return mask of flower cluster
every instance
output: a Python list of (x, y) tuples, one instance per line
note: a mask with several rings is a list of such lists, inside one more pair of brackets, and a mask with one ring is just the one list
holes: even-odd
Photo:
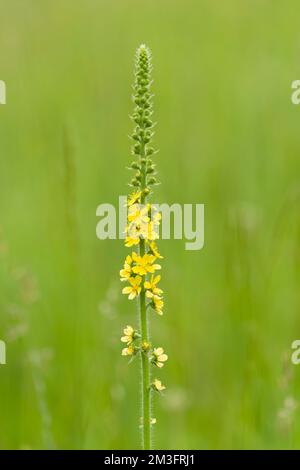
[(130, 184), (134, 191), (127, 197), (127, 224), (125, 232), (125, 246), (132, 249), (131, 253), (126, 256), (124, 265), (120, 272), (121, 281), (127, 284), (122, 291), (131, 300), (136, 299), (138, 303), (140, 331), (129, 325), (124, 329), (121, 341), (127, 345), (122, 351), (122, 355), (133, 357), (140, 355), (142, 360), (143, 382), (142, 386), (143, 400), (143, 422), (144, 448), (150, 449), (150, 425), (157, 421), (150, 416), (151, 405), (151, 389), (160, 393), (166, 388), (158, 378), (151, 382), (151, 365), (161, 369), (168, 358), (162, 347), (152, 347), (149, 337), (149, 330), (148, 313), (150, 308), (159, 315), (163, 315), (163, 291), (159, 285), (162, 276), (156, 272), (162, 270), (158, 260), (164, 258), (160, 255), (157, 245), (161, 215), (157, 210), (155, 206), (148, 202), (154, 187), (158, 182), (156, 178), (156, 168), (152, 158), (156, 152), (151, 144), (154, 133), (154, 124), (152, 120), (152, 95), (150, 91), (151, 83), (151, 55), (149, 49), (143, 45), (137, 50), (133, 101), (135, 106), (132, 118), (134, 123), (132, 154), (134, 159), (129, 167), (135, 172)]
[[(168, 359), (167, 355), (162, 347), (152, 348), (151, 344), (142, 340), (141, 339), (141, 334), (130, 325), (127, 325), (123, 331), (123, 335), (121, 338), (121, 342), (128, 344), (126, 347), (122, 349), (122, 356), (129, 356), (132, 358), (139, 353), (141, 353), (145, 355), (150, 363), (158, 368), (162, 368), (164, 364)], [(155, 379), (150, 387), (159, 392), (163, 391), (166, 387), (162, 385), (161, 380)]]
[[(128, 223), (126, 229), (126, 233), (130, 234), (125, 238), (125, 246), (137, 245), (137, 249), (139, 250), (139, 254), (135, 251), (126, 256), (123, 268), (120, 272), (121, 281), (129, 282), (129, 285), (123, 288), (122, 293), (128, 295), (129, 300), (135, 299), (144, 290), (148, 302), (146, 307), (152, 307), (159, 315), (163, 315), (163, 308), (164, 304), (162, 295), (164, 291), (156, 285), (160, 282), (161, 276), (154, 273), (162, 268), (156, 261), (163, 258), (160, 254), (156, 243), (152, 235), (155, 233), (155, 239), (158, 239), (158, 229), (161, 217), (160, 213), (155, 212), (154, 217), (151, 217), (152, 207), (149, 203), (141, 207), (137, 194), (130, 196), (130, 200), (136, 201), (129, 207), (128, 214)], [(140, 246), (143, 242), (143, 254), (141, 253)], [(134, 207), (134, 211), (129, 209)]]

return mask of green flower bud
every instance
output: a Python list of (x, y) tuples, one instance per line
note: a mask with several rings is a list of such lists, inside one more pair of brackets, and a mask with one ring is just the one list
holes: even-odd
[(153, 176), (149, 178), (148, 183), (150, 185), (152, 185), (156, 183), (157, 181), (155, 177)]
[(131, 164), (131, 168), (134, 169), (138, 169), (139, 171), (140, 167), (139, 165), (138, 162), (134, 161), (133, 161)]
[(140, 144), (135, 144), (133, 148), (135, 154), (139, 155), (140, 154), (141, 148)]
[(140, 185), (139, 181), (137, 181), (134, 177), (131, 181), (131, 185), (136, 187)]
[[(146, 155), (149, 156), (147, 155), (152, 155), (154, 152), (154, 148), (150, 147), (148, 147), (146, 151)], [(150, 161), (152, 160), (147, 160)]]
[(149, 174), (153, 174), (155, 172), (155, 168), (152, 166), (151, 166), (147, 168), (146, 173)]

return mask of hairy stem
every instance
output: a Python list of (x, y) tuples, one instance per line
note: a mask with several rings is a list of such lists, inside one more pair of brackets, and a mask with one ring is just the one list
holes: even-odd
[[(143, 447), (146, 451), (151, 449), (151, 415), (150, 417), (151, 410), (151, 406), (150, 402), (151, 398), (150, 383), (150, 366), (148, 357), (146, 353), (142, 353), (142, 400), (143, 422)], [(148, 325), (146, 307), (145, 290), (143, 289), (140, 295), (139, 301), (140, 303), (140, 318), (141, 328), (142, 342), (147, 344), (149, 340)], [(140, 244), (140, 255), (143, 256), (144, 252), (144, 240)]]
[[(151, 449), (151, 390), (150, 385), (151, 375), (149, 360), (148, 356), (146, 352), (142, 352), (142, 400), (143, 422), (143, 447), (146, 451)], [(149, 337), (145, 290), (143, 286), (140, 295), (140, 319), (142, 340), (142, 344), (149, 344)], [(145, 163), (142, 163), (142, 160), (145, 156), (145, 145), (142, 141), (140, 158), (141, 170), (141, 187), (142, 193), (141, 200), (141, 204), (146, 204), (146, 198), (144, 191), (147, 182), (146, 167)], [(139, 247), (139, 253), (141, 257), (145, 254), (145, 240), (141, 239)]]

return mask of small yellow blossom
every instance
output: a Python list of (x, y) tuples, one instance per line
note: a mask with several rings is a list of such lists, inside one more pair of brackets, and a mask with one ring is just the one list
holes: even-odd
[(135, 245), (138, 245), (140, 242), (140, 238), (138, 237), (133, 237), (129, 236), (125, 238), (125, 246), (127, 247), (131, 247)]
[(142, 345), (142, 349), (144, 352), (148, 352), (150, 348), (150, 343), (145, 341), (143, 341)]
[(156, 295), (154, 295), (152, 301), (153, 299), (154, 307), (154, 308), (157, 314), (162, 315), (163, 315), (163, 311), (162, 311), (164, 304), (162, 298)]
[(162, 294), (163, 293), (162, 289), (158, 288), (157, 285), (161, 278), (160, 274), (156, 276), (152, 275), (150, 281), (145, 281), (144, 283), (144, 287), (147, 291), (146, 290), (146, 295), (148, 298), (152, 298), (154, 295), (158, 296)]
[(121, 281), (125, 281), (129, 279), (130, 278), (132, 273), (131, 266), (132, 260), (131, 256), (128, 255), (125, 260), (124, 267), (122, 270), (120, 270)]
[(157, 367), (162, 368), (165, 362), (167, 361), (168, 357), (164, 352), (164, 349), (161, 347), (157, 348), (154, 348), (153, 352), (153, 356), (152, 361)]
[(131, 345), (127, 347), (122, 349), (122, 356), (130, 356), (134, 354), (134, 347)]
[(149, 243), (149, 247), (152, 253), (156, 258), (163, 259), (163, 256), (161, 256), (158, 250), (158, 249), (157, 245), (155, 241), (150, 241), (150, 243), (148, 242)]
[(155, 225), (159, 225), (162, 218), (162, 216), (160, 212), (155, 212), (155, 213), (152, 218), (151, 218), (154, 224)]
[(131, 345), (135, 338), (135, 330), (132, 326), (128, 325), (127, 326), (123, 331), (124, 335), (124, 336), (121, 337), (121, 341), (125, 343), (127, 343), (128, 346)]
[(127, 206), (129, 207), (139, 201), (140, 198), (142, 193), (140, 192), (142, 191), (136, 191), (138, 192), (134, 192), (128, 196)]
[(148, 240), (153, 241), (159, 238), (159, 236), (158, 227), (151, 221), (147, 224), (143, 224), (143, 226), (141, 226), (142, 235), (144, 239)]
[(128, 214), (128, 221), (132, 223), (133, 222), (137, 225), (147, 224), (149, 221), (148, 213), (149, 209), (148, 205), (144, 206), (140, 206), (139, 204), (134, 204), (129, 207)]
[(150, 273), (154, 273), (156, 269), (157, 270), (161, 269), (161, 266), (158, 264), (153, 264), (156, 259), (155, 256), (147, 254), (143, 255), (142, 257), (134, 253), (132, 256), (134, 263), (135, 261), (135, 265), (132, 269), (134, 273), (141, 275), (145, 275), (149, 272)]
[(162, 383), (160, 380), (156, 379), (153, 382), (153, 386), (156, 391), (160, 392), (166, 389), (166, 388)]
[(129, 294), (128, 297), (129, 300), (131, 300), (135, 298), (140, 294), (141, 290), (141, 286), (140, 286), (142, 279), (140, 276), (138, 276), (129, 278), (130, 286), (128, 286), (124, 287), (122, 291), (123, 294)]
[(156, 418), (151, 418), (150, 423), (152, 425), (156, 424), (157, 421)]
[(126, 228), (125, 233), (126, 233), (125, 244), (126, 247), (130, 247), (139, 244), (141, 238), (144, 238), (145, 229), (144, 227), (148, 225), (146, 224), (137, 224), (133, 222), (129, 224)]

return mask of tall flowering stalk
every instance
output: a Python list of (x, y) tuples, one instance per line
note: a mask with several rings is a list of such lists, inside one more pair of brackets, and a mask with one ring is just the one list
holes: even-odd
[(129, 284), (123, 288), (122, 293), (128, 295), (129, 300), (137, 299), (139, 318), (139, 328), (135, 328), (130, 325), (124, 328), (121, 340), (126, 346), (122, 351), (123, 356), (135, 357), (140, 355), (142, 368), (142, 411), (141, 426), (143, 430), (143, 449), (151, 449), (151, 429), (157, 420), (151, 414), (152, 409), (151, 405), (152, 391), (160, 393), (166, 388), (157, 377), (152, 377), (152, 367), (162, 368), (168, 358), (162, 347), (153, 347), (150, 340), (149, 323), (150, 310), (163, 315), (163, 290), (158, 286), (161, 276), (155, 273), (162, 268), (156, 261), (162, 258), (158, 250), (156, 243), (161, 216), (149, 201), (153, 191), (153, 186), (157, 184), (155, 165), (151, 159), (156, 152), (151, 144), (154, 124), (151, 118), (153, 111), (151, 88), (151, 74), (152, 68), (150, 51), (144, 44), (138, 48), (136, 55), (134, 92), (133, 99), (135, 106), (132, 118), (135, 126), (132, 136), (133, 141), (132, 152), (134, 159), (130, 168), (136, 172), (130, 184), (134, 188), (134, 192), (129, 195), (127, 203), (128, 208), (125, 246), (133, 250), (125, 259), (124, 267), (120, 272), (121, 280)]

